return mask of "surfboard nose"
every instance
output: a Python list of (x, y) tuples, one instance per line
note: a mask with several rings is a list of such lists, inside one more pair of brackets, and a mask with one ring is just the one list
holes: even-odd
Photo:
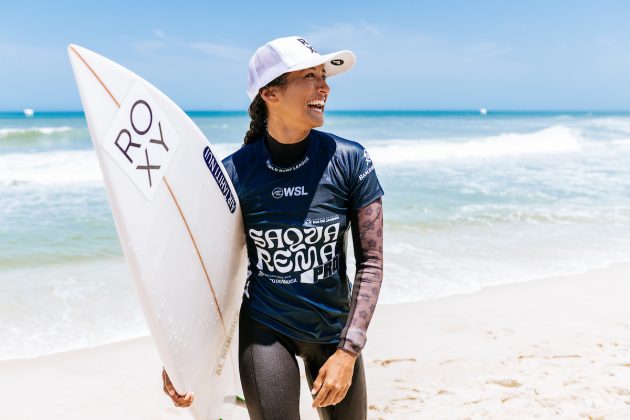
[(83, 62), (87, 66), (89, 61), (91, 63), (94, 61), (109, 61), (95, 52), (89, 49), (76, 44), (71, 43), (67, 47), (68, 54), (72, 63), (77, 62)]
[(82, 61), (81, 57), (86, 55), (85, 52), (90, 51), (76, 44), (69, 44), (67, 47), (67, 52), (74, 71), (76, 76), (77, 67), (75, 66)]
[(76, 57), (77, 52), (79, 54), (83, 51), (86, 49), (76, 44), (70, 43), (72, 44), (68, 44), (67, 49), (67, 51), (69, 55), (71, 58)]

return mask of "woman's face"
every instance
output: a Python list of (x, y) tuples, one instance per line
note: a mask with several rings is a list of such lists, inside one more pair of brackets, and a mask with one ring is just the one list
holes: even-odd
[(326, 100), (330, 92), (330, 88), (326, 82), (325, 68), (323, 64), (315, 67), (288, 73), (286, 83), (274, 90), (276, 100), (268, 104), (271, 120), (277, 117), (282, 120), (284, 124), (296, 129), (310, 130), (312, 128), (322, 126), (324, 122), (324, 110)]

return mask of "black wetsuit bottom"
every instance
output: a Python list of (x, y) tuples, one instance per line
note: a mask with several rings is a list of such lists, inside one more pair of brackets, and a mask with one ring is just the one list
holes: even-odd
[[(319, 369), (336, 350), (336, 345), (315, 343), (298, 340), (286, 336), (252, 319), (245, 310), (241, 308), (239, 332), (239, 369), (242, 387), (249, 415), (252, 420), (300, 420), (299, 406), (300, 386), (300, 375), (296, 356), (300, 356), (304, 362), (307, 380), (310, 387), (317, 377)], [(346, 420), (365, 420), (367, 416), (367, 403), (365, 377), (362, 358), (360, 354), (355, 363), (352, 383), (344, 399), (337, 405), (317, 409), (320, 419), (325, 420), (341, 419)]]

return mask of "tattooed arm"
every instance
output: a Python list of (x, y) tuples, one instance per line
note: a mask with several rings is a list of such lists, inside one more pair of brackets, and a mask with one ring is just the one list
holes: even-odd
[(355, 362), (366, 341), (366, 331), (373, 314), (379, 294), (383, 273), (383, 225), (382, 202), (380, 198), (359, 209), (351, 216), (351, 222), (357, 269), (353, 286), (349, 316), (341, 335), (340, 342), (336, 352), (331, 355), (319, 371), (318, 375), (313, 384), (312, 393), (315, 397), (313, 403), (313, 407), (322, 407), (336, 404), (343, 400), (351, 384)]
[(357, 210), (351, 217), (351, 225), (357, 270), (353, 284), (350, 310), (348, 319), (342, 332), (338, 348), (345, 350), (355, 355), (359, 353), (365, 345), (367, 329), (373, 315), (379, 294), (383, 275), (383, 221), (382, 200), (379, 198), (371, 203)]

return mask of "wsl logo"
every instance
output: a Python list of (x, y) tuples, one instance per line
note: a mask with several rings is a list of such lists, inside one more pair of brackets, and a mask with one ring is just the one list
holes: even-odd
[(308, 196), (308, 194), (305, 190), (305, 186), (299, 186), (295, 187), (286, 187), (282, 188), (278, 187), (273, 189), (272, 196), (276, 199), (280, 199), (284, 197), (291, 197)]

